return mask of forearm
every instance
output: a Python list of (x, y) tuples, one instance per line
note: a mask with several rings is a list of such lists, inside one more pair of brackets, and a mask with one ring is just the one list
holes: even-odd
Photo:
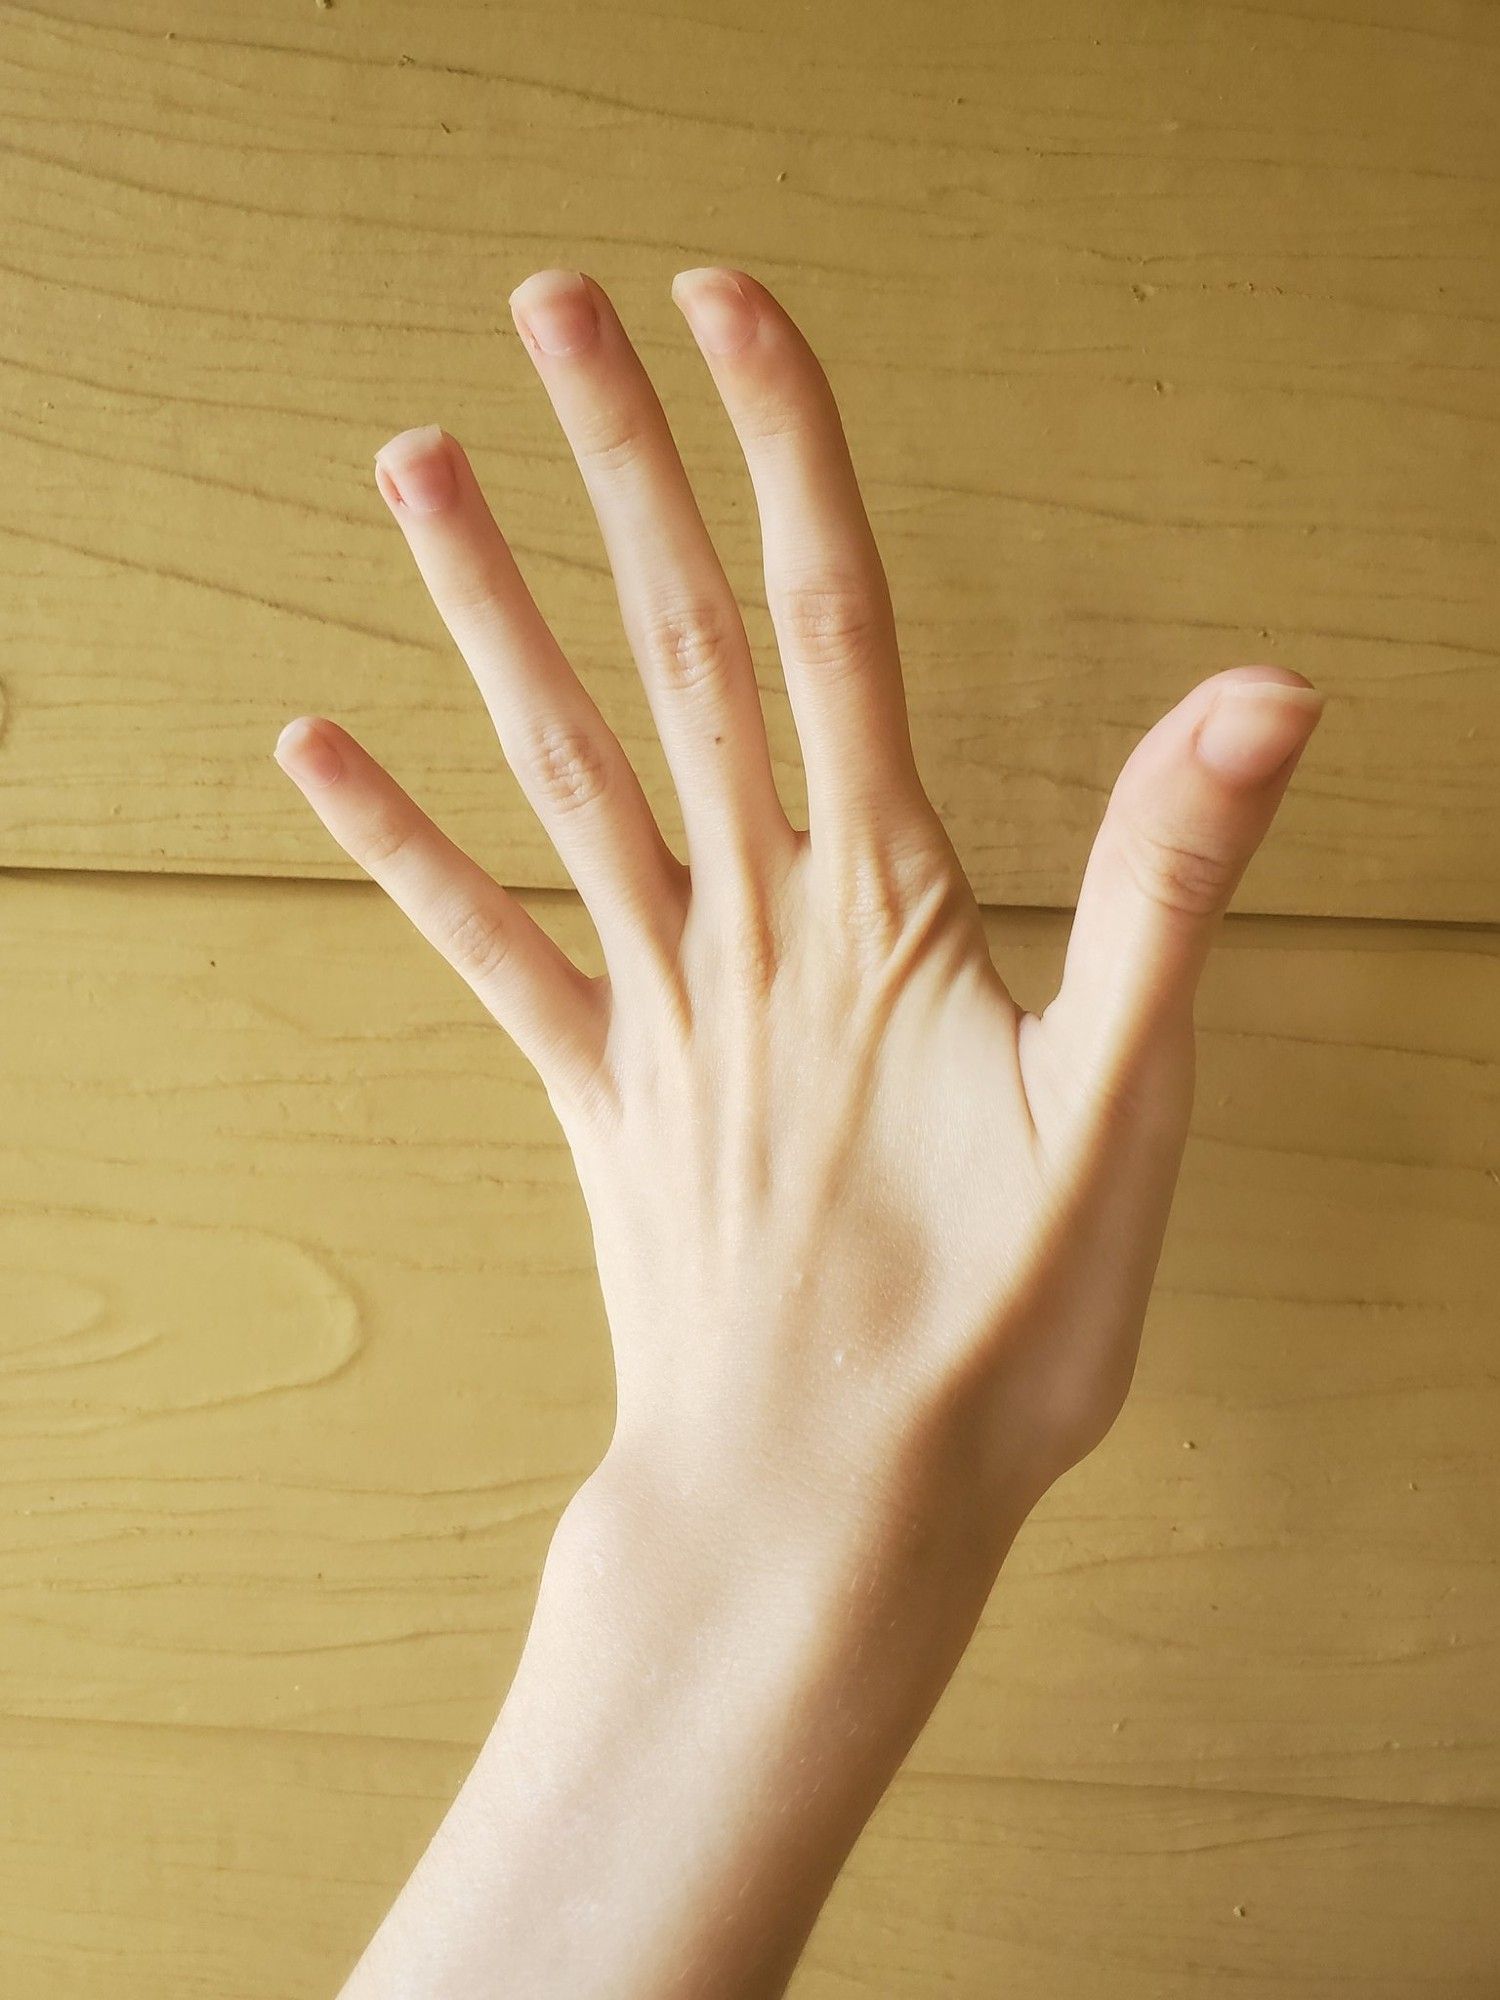
[[(764, 2000), (781, 1992), (842, 1862), (949, 1676), (984, 1598), (985, 1575), (920, 1577), (921, 1548), (893, 1549), (889, 1524), (874, 1528), (861, 1555), (848, 1547), (848, 1533), (801, 1525), (784, 1539), (758, 1514), (758, 1546), (737, 1545), (727, 1518), (681, 1520), (608, 1461), (567, 1510), (549, 1556), (532, 1626), (506, 1705), (454, 1807), (347, 1988), (345, 2000), (384, 2000), (413, 1993), (456, 2000), (566, 1995), (577, 2000)], [(899, 1595), (903, 1637), (892, 1644), (893, 1593)]]

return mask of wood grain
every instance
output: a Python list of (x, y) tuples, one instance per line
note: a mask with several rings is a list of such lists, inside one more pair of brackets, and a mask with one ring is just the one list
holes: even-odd
[[(608, 1436), (611, 1380), (582, 1204), (545, 1096), (478, 1004), (373, 889), (355, 885), (16, 875), (0, 879), (10, 1029), (0, 1049), (0, 1272), (5, 1273), (5, 1646), (0, 1651), (0, 1712), (16, 1718), (474, 1743), (492, 1718), (520, 1640), (553, 1518)], [(1053, 1779), (1378, 1802), (1500, 1808), (1494, 1693), (1500, 1658), (1496, 1165), (1500, 944), (1492, 937), (1245, 919), (1232, 924), (1205, 988), (1198, 1112), (1132, 1403), (1106, 1447), (1055, 1489), (1027, 1527), (973, 1648), (913, 1757), (925, 1778)], [(1061, 958), (1061, 920), (1028, 912), (994, 922), (997, 954), (1025, 1005), (1045, 1001)], [(582, 922), (570, 900), (540, 898), (537, 911), (566, 945), (582, 948)]]
[[(998, 1994), (1092, 2000), (1194, 2000), (1225, 1987), (1250, 2000), (1356, 1991), (1370, 2000), (1491, 2000), (1500, 1926), (1491, 1884), (1500, 1825), (1493, 1811), (1269, 1798), (1240, 1793), (904, 1775), (900, 1777), (850, 1860), (792, 1986), (792, 2000), (987, 2000)], [(467, 1753), (455, 1746), (397, 1739), (13, 1721), (0, 1725), (0, 1752), (10, 1781), (0, 1801), (0, 1864), (7, 1890), (0, 1968), (8, 2000), (284, 2000), (287, 1995), (331, 1995), (462, 1778)]]
[(665, 290), (681, 265), (728, 260), (763, 275), (805, 322), (836, 380), (901, 610), (920, 757), (984, 901), (1068, 904), (1108, 786), (1135, 737), (1201, 676), (1267, 657), (1303, 670), (1334, 697), (1276, 836), (1243, 885), (1244, 909), (1487, 921), (1500, 916), (1494, 565), (1500, 21), (1484, 0), (1372, 0), (1360, 10), (1167, 0), (1114, 9), (1097, 0), (954, 0), (938, 11), (864, 4), (484, 7), (475, 0), (242, 0), (231, 10), (160, 0), (4, 4), (4, 297), (0, 313), (0, 557), (9, 607), (0, 744), (0, 861), (315, 875), (346, 868), (267, 756), (287, 715), (330, 711), (363, 735), (455, 833), (512, 882), (561, 883), (372, 491), (369, 455), (394, 428), (438, 417), (469, 441), (540, 598), (676, 827), (581, 489), (510, 329), (504, 295), (531, 268), (581, 262), (610, 287), (662, 386), (756, 638), (780, 777), (795, 810), (801, 784), (763, 613), (747, 487)]
[(0, 579), (8, 610), (0, 679), (0, 1768), (0, 1992), (6, 2000), (268, 2000), (332, 1991), (452, 1795), (508, 1683), (555, 1516), (608, 1437), (612, 1384), (585, 1214), (544, 1094), (476, 1002), (371, 888), (350, 873), (268, 756), (289, 714), (337, 715), (585, 961), (593, 946), (372, 489), (369, 456), (393, 429), (436, 418), (466, 439), (543, 607), (679, 833), (584, 494), (509, 323), (504, 296), (532, 268), (579, 263), (609, 287), (659, 384), (748, 619), (783, 794), (801, 811), (801, 771), (768, 629), (748, 484), (665, 288), (684, 264), (741, 263), (773, 285), (812, 334), (837, 387), (899, 607), (920, 761), (984, 902), (998, 959), (1024, 1005), (1049, 997), (1081, 868), (1112, 778), (1138, 735), (1200, 677), (1236, 661), (1280, 660), (1332, 692), (1330, 708), (1205, 981), (1196, 1118), (1131, 1404), (1110, 1439), (1028, 1522), (963, 1666), (841, 1879), (793, 1988), (797, 2000), (870, 1996), (1474, 2000), (1497, 1992), (1500, 1824), (1500, 1227), (1500, 848), (1496, 814), (1500, 15), (1482, 0), (1177, 0), (656, 7), (434, 0), (1, 0)]

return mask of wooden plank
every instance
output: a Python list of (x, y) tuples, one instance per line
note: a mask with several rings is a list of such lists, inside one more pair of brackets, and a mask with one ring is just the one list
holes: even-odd
[[(610, 1374), (582, 1204), (543, 1093), (471, 995), (367, 886), (46, 874), (0, 877), (9, 1027), (0, 1049), (0, 1234), (5, 1536), (0, 1714), (43, 1719), (361, 1734), (470, 1745), (490, 1721), (518, 1647), (553, 1518), (609, 1436)], [(1199, 1107), (1132, 1403), (1107, 1446), (1053, 1491), (1025, 1531), (964, 1667), (914, 1754), (927, 1777), (1050, 1778), (1440, 1804), (1500, 1805), (1494, 1692), (1500, 1660), (1496, 1129), (1500, 941), (1493, 935), (1234, 921), (1203, 993)], [(997, 955), (1024, 1005), (1044, 1003), (1062, 957), (1061, 919), (1022, 912), (993, 918)], [(563, 943), (588, 956), (577, 906), (546, 896), (532, 902)]]
[[(1500, 1950), (1500, 1914), (1491, 1888), (1500, 1821), (1492, 1811), (1128, 1787), (904, 1775), (882, 1806), (837, 1887), (792, 1988), (795, 2000), (1064, 1993), (1078, 2000), (1195, 2000), (1221, 1982), (1249, 2000), (1353, 1990), (1377, 2000), (1409, 2000), (1413, 1991), (1489, 2000)], [(461, 1779), (469, 1752), (456, 1746), (392, 1739), (26, 1722), (0, 1725), (0, 1749), (10, 1781), (0, 1805), (0, 1871), (8, 1916), (0, 1947), (0, 1984), (17, 2000), (260, 2000), (333, 1993)]]
[(1354, 11), (1157, 0), (1120, 12), (1087, 0), (951, 0), (940, 15), (855, 1), (675, 9), (265, 0), (185, 11), (178, 0), (53, 0), (6, 6), (3, 381), (0, 553), (11, 609), (0, 747), (0, 860), (123, 868), (330, 874), (346, 867), (267, 757), (279, 723), (306, 708), (331, 712), (363, 734), (456, 834), (513, 882), (559, 885), (558, 866), (496, 762), (477, 700), (439, 633), (369, 480), (369, 454), (396, 427), (437, 417), (468, 439), (540, 597), (676, 827), (584, 498), (507, 320), (505, 292), (538, 265), (582, 262), (612, 289), (660, 381), (751, 620), (782, 783), (795, 810), (801, 783), (767, 634), (745, 481), (665, 289), (674, 268), (717, 259), (755, 268), (805, 321), (836, 378), (902, 613), (921, 761), (985, 902), (1068, 904), (1108, 785), (1137, 734), (1207, 672), (1267, 657), (1303, 670), (1334, 696), (1275, 840), (1244, 883), (1242, 908), (1486, 921), (1500, 915), (1492, 524), (1497, 514), (1497, 15), (1483, 0), (1382, 0)]

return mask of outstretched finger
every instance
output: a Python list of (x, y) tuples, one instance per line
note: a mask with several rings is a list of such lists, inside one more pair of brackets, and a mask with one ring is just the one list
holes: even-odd
[(599, 987), (575, 966), (511, 895), (440, 831), (386, 771), (341, 727), (321, 717), (302, 717), (286, 725), (274, 753), (340, 847), (372, 877), (476, 993), (548, 1085), (578, 1084), (597, 1071), (604, 1054), (605, 1008)]
[(744, 453), (760, 515), (767, 596), (807, 776), (810, 831), (845, 851), (865, 854), (886, 845), (886, 836), (932, 818), (915, 767), (888, 586), (828, 379), (803, 335), (769, 292), (745, 273), (712, 268), (679, 273), (672, 291), (706, 359)]
[(407, 542), (436, 608), (472, 672), (494, 723), (503, 753), (549, 836), (595, 925), (610, 966), (646, 956), (658, 963), (676, 948), (685, 909), (684, 869), (667, 847), (624, 750), (568, 662), (535, 602), (460, 446), (439, 428), (402, 432), (376, 455), (376, 481)]
[(1325, 701), (1301, 676), (1271, 666), (1230, 669), (1199, 685), (1146, 735), (1131, 754), (1114, 787), (1085, 870), (1058, 994), (1042, 1018), (1044, 1035), (1068, 1051), (1070, 1071), (1090, 1076), (1109, 1094), (1127, 1093), (1163, 1035), (1191, 1036), (1193, 1000), (1210, 946), (1236, 887), (1270, 825)]
[(750, 650), (741, 616), (698, 506), (658, 396), (607, 295), (591, 278), (573, 271), (535, 272), (511, 297), (512, 312), (584, 477), (602, 533), (625, 625), (680, 799), (691, 858), (697, 864), (729, 854), (752, 866), (791, 849), (791, 831), (777, 796)]

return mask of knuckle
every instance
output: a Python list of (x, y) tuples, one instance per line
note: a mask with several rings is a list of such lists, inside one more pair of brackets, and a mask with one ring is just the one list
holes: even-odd
[(954, 851), (939, 817), (920, 789), (914, 798), (887, 788), (883, 796), (872, 796), (868, 803), (869, 828), (876, 838), (851, 856), (854, 893), (867, 903), (898, 917), (927, 902), (935, 890), (946, 896), (964, 881)]
[(885, 965), (907, 967), (943, 948), (945, 941), (956, 946), (971, 941), (974, 928), (966, 905), (973, 901), (966, 883), (953, 871), (914, 849), (870, 858), (849, 870), (843, 879), (840, 903), (845, 934), (863, 952)]
[(503, 924), (494, 912), (471, 906), (452, 915), (442, 930), (444, 954), (458, 970), (471, 979), (481, 981), (493, 975), (505, 961), (510, 949), (510, 938)]
[(900, 937), (906, 918), (905, 902), (896, 884), (885, 870), (858, 868), (850, 872), (841, 901), (845, 934), (859, 944), (882, 954), (888, 953)]
[(559, 813), (568, 813), (586, 806), (598, 799), (606, 787), (608, 773), (606, 756), (601, 745), (588, 732), (559, 725), (550, 725), (539, 731), (531, 746), (527, 760), (535, 789), (544, 804)]
[(743, 427), (748, 439), (754, 446), (780, 452), (801, 450), (811, 442), (811, 430), (804, 409), (783, 394), (767, 394), (752, 403), (743, 416)]
[(643, 454), (644, 440), (640, 424), (629, 413), (609, 412), (594, 417), (576, 436), (575, 454), (581, 467), (590, 472), (608, 475), (629, 470), (638, 464)]
[(790, 327), (773, 319), (763, 321), (758, 346), (762, 364), (754, 390), (742, 420), (750, 442), (776, 450), (800, 453), (842, 430), (834, 393), (823, 366), (799, 334)]
[(1137, 820), (1130, 820), (1120, 833), (1121, 855), (1138, 888), (1157, 906), (1190, 917), (1201, 918), (1216, 915), (1228, 905), (1238, 873), (1231, 859), (1208, 839), (1195, 839)]
[(781, 962), (780, 944), (772, 911), (760, 899), (747, 896), (734, 911), (729, 923), (728, 960), (733, 969), (736, 991), (755, 1001), (765, 1001), (775, 986)]
[(358, 854), (361, 865), (372, 871), (384, 869), (399, 859), (409, 847), (415, 831), (413, 822), (408, 818), (389, 813), (383, 813), (368, 822), (361, 832)]
[(834, 667), (868, 657), (881, 627), (874, 592), (866, 578), (831, 572), (790, 582), (778, 593), (777, 619), (794, 660), (816, 669)]
[(969, 898), (968, 886), (949, 836), (924, 793), (914, 801), (899, 800), (899, 811), (893, 811), (883, 834), (886, 872), (903, 908), (910, 908), (929, 895), (936, 884), (960, 900)]
[(477, 627), (488, 627), (499, 615), (504, 595), (501, 580), (495, 569), (485, 561), (464, 559), (447, 565), (433, 590), (434, 599), (445, 620)]
[(648, 617), (642, 641), (645, 663), (657, 681), (675, 691), (690, 691), (719, 678), (728, 650), (728, 624), (722, 612), (705, 601), (660, 607)]

